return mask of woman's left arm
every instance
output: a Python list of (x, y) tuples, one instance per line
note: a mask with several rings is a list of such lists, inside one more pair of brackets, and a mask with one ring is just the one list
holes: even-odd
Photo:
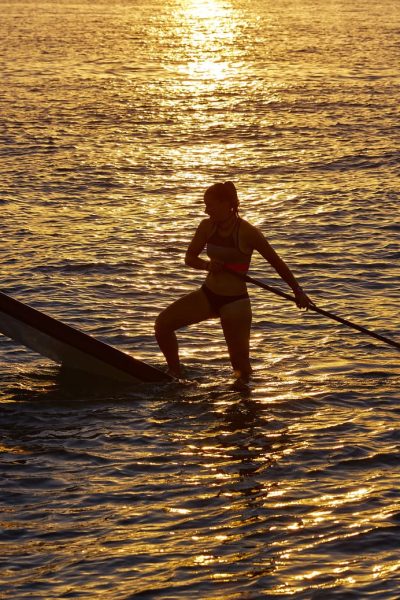
[(251, 243), (254, 249), (258, 251), (271, 265), (285, 282), (291, 287), (295, 295), (296, 303), (299, 308), (309, 308), (312, 302), (305, 293), (292, 272), (288, 266), (272, 247), (260, 230), (252, 226), (250, 232), (249, 230)]

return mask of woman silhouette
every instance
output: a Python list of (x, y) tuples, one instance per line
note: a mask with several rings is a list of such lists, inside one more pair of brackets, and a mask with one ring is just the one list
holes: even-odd
[[(249, 352), (250, 331), (252, 316), (250, 300), (245, 282), (228, 271), (246, 273), (249, 267), (253, 251), (257, 250), (271, 265), (294, 292), (297, 306), (308, 309), (312, 302), (304, 292), (289, 268), (271, 246), (260, 230), (238, 216), (239, 202), (235, 185), (230, 181), (223, 183), (217, 183), (208, 188), (204, 194), (205, 212), (209, 217), (201, 221), (186, 252), (185, 263), (192, 268), (206, 271), (208, 274), (201, 288), (188, 294), (174, 302), (159, 314), (155, 326), (156, 338), (168, 364), (170, 374), (178, 378), (182, 376), (178, 344), (175, 331), (182, 327), (213, 318), (219, 318), (225, 338), (232, 366), (237, 377), (247, 381), (251, 371)], [(210, 260), (205, 260), (199, 257), (205, 247)]]

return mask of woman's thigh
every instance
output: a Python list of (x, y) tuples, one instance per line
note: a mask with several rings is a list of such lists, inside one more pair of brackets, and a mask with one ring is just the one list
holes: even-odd
[(166, 328), (175, 330), (185, 326), (197, 323), (206, 320), (215, 316), (212, 311), (208, 301), (205, 295), (201, 290), (197, 290), (188, 294), (177, 300), (160, 313), (156, 322), (156, 328)]

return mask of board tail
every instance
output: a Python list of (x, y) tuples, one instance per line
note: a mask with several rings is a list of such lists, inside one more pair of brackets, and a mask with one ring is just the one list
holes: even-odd
[(128, 383), (149, 382), (163, 382), (172, 381), (172, 377), (166, 373), (80, 331), (1, 292), (0, 293), (0, 332), (21, 344), (58, 363), (74, 369)]

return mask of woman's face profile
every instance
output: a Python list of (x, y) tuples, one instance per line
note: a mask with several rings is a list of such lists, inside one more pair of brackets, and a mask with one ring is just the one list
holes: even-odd
[(232, 209), (230, 204), (228, 200), (222, 199), (222, 200), (214, 196), (206, 196), (204, 200), (205, 206), (205, 213), (209, 216), (212, 221), (216, 222), (220, 222), (225, 220), (229, 218), (232, 214)]

